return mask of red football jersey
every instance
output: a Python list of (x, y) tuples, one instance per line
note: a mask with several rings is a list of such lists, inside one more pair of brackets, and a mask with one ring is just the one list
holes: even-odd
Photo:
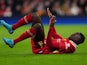
[(58, 50), (59, 52), (66, 53), (73, 53), (76, 49), (77, 45), (72, 41), (68, 39), (54, 39), (52, 42), (52, 48)]
[[(39, 42), (37, 43), (37, 42), (34, 42), (32, 41), (31, 45), (32, 44), (32, 51), (33, 51), (33, 53), (35, 53), (35, 54), (49, 54), (52, 53), (54, 50), (58, 50), (60, 53), (73, 53), (76, 49), (77, 47), (77, 45), (74, 42), (68, 39), (55, 39), (52, 41), (52, 44), (51, 44), (51, 50), (48, 45), (46, 44), (46, 39), (41, 43)], [(43, 45), (39, 45), (43, 43)], [(43, 46), (43, 45), (45, 45)]]
[(46, 39), (42, 40), (44, 41), (37, 42), (32, 39), (31, 40), (32, 52), (35, 54), (49, 54), (50, 52), (49, 48), (46, 44)]

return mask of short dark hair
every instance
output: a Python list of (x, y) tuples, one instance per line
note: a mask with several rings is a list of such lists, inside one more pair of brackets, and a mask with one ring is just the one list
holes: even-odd
[(68, 38), (71, 40), (77, 44), (77, 45), (83, 43), (85, 39), (85, 37), (81, 32), (77, 32), (73, 34)]

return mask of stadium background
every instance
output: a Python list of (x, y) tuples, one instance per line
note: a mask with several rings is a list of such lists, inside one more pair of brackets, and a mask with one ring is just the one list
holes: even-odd
[(38, 12), (42, 17), (43, 23), (45, 23), (49, 20), (48, 19), (46, 11), (46, 8), (49, 7), (52, 13), (56, 16), (57, 16), (57, 20), (59, 20), (59, 22), (57, 23), (61, 24), (76, 23), (80, 24), (83, 23), (83, 24), (87, 23), (86, 21), (87, 19), (87, 0), (54, 0), (56, 1), (52, 0), (31, 0), (33, 1), (29, 0), (0, 0), (0, 19), (4, 19), (8, 21), (7, 22), (12, 24), (13, 23), (17, 22), (20, 18), (28, 14), (29, 13), (34, 12)]
[[(87, 39), (87, 0), (0, 0), (0, 20), (3, 19), (8, 23), (11, 24), (15, 23), (22, 17), (28, 14), (29, 13), (34, 12), (38, 12), (41, 16), (43, 22), (45, 26), (45, 32), (47, 35), (48, 29), (48, 25), (49, 19), (46, 12), (46, 8), (49, 7), (51, 11), (56, 17), (57, 21), (55, 26), (58, 33), (59, 32), (62, 36), (67, 37), (71, 34), (78, 31), (83, 33)], [(34, 65), (65, 65), (71, 65), (69, 64), (78, 65), (87, 65), (87, 61), (86, 63), (87, 57), (87, 41), (85, 41), (83, 45), (78, 46), (78, 47), (75, 53), (74, 54), (52, 55), (36, 55), (32, 54), (30, 42), (30, 39), (25, 40), (19, 43), (12, 49), (11, 49), (7, 46), (6, 46), (2, 40), (3, 37), (11, 38), (12, 39), (18, 36), (27, 29), (30, 28), (30, 25), (26, 25), (28, 26), (24, 26), (18, 29), (11, 35), (9, 34), (3, 26), (0, 26), (0, 65), (29, 65), (27, 64)]]

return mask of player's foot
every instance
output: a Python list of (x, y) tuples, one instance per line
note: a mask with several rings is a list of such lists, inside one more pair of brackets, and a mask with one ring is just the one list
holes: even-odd
[(12, 39), (4, 38), (3, 37), (3, 41), (11, 48), (15, 47), (14, 46), (14, 43)]
[(0, 23), (7, 29), (10, 34), (14, 33), (13, 32), (12, 27), (13, 26), (7, 23), (3, 20), (0, 20)]
[(53, 27), (56, 21), (55, 18), (57, 18), (53, 15), (50, 19), (49, 25), (52, 27)]

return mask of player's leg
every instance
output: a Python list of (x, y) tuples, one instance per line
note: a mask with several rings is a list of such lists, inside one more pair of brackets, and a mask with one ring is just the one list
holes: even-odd
[(37, 28), (41, 26), (37, 23), (38, 24), (36, 24), (28, 30), (23, 33), (18, 37), (15, 39), (14, 40), (14, 44), (15, 44), (27, 38), (33, 37), (32, 38), (36, 41), (38, 40), (36, 39), (35, 38), (36, 34), (38, 33), (38, 29)]
[(14, 33), (13, 32), (12, 27), (13, 26), (7, 23), (3, 20), (0, 20), (0, 23), (7, 29), (10, 34)]
[(16, 23), (12, 25), (11, 25), (7, 23), (3, 20), (0, 20), (0, 23), (7, 29), (10, 34), (14, 32), (13, 31), (23, 25), (30, 23), (32, 20), (32, 14), (28, 14), (30, 15), (27, 15), (22, 18)]
[(3, 38), (3, 40), (8, 46), (12, 48), (13, 46), (14, 48), (14, 45), (23, 40), (34, 36), (36, 33), (35, 27), (34, 29), (32, 26), (32, 28), (28, 30), (23, 33), (18, 37), (14, 39)]
[[(14, 39), (3, 38), (3, 41), (12, 48), (15, 44), (27, 38), (28, 38), (32, 37), (33, 39), (34, 40), (38, 42), (39, 41), (43, 40), (44, 38), (44, 33), (41, 33), (41, 34), (39, 32), (42, 32), (42, 29), (40, 24), (38, 23), (34, 25), (31, 27), (32, 28), (28, 30), (23, 33), (18, 37)], [(39, 33), (38, 35), (37, 33), (38, 33)], [(39, 34), (41, 35), (39, 36)], [(39, 30), (40, 30), (41, 31), (39, 31)]]
[(32, 26), (37, 23), (39, 23), (43, 26), (41, 19), (38, 13), (33, 13), (32, 16)]
[(14, 30), (22, 26), (23, 25), (27, 24), (31, 22), (32, 22), (32, 14), (29, 14), (27, 15), (22, 18), (16, 23), (12, 25), (12, 29)]

